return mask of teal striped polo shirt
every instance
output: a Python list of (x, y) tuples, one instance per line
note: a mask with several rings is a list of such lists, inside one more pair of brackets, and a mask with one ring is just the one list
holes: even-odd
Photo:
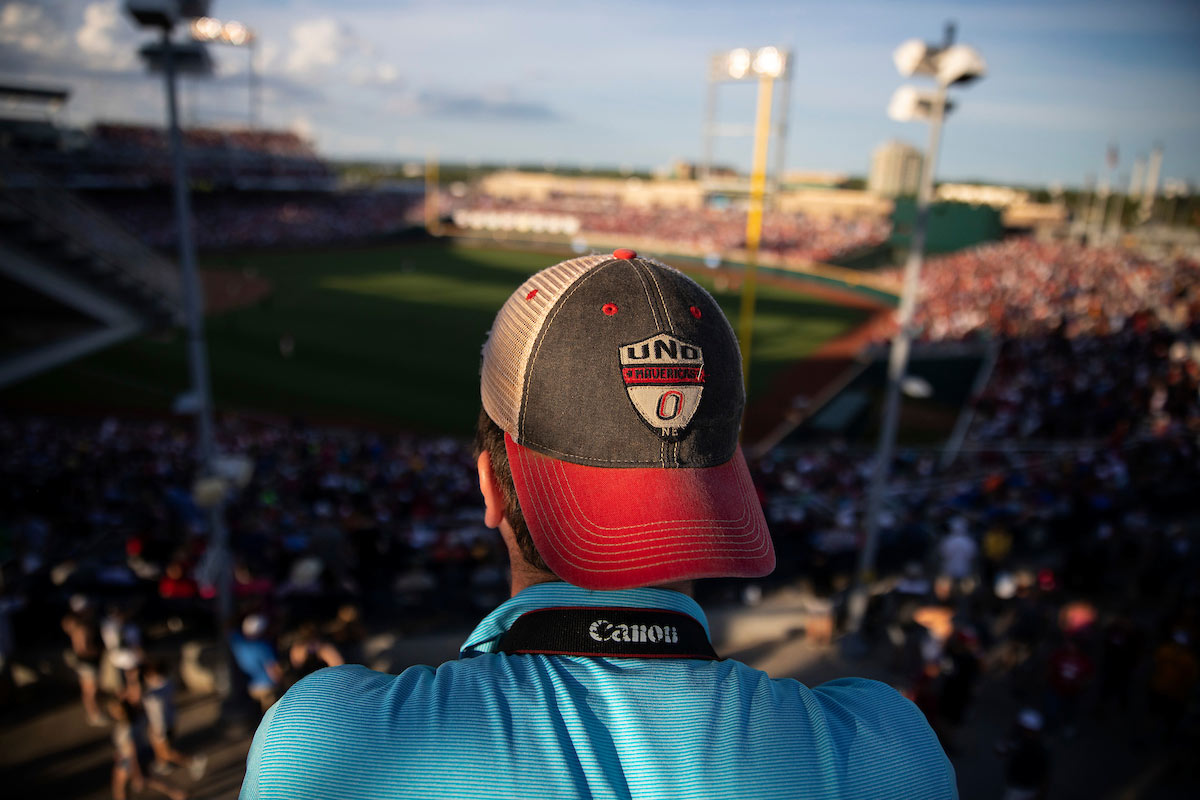
[(603, 798), (957, 798), (954, 770), (920, 711), (888, 685), (863, 679), (838, 679), (811, 689), (794, 680), (777, 680), (734, 660), (649, 659), (496, 653), (496, 641), (522, 613), (543, 607), (612, 606), (669, 610), (688, 614), (709, 631), (703, 612), (691, 598), (674, 591), (649, 588), (595, 593), (560, 582), (530, 586), (489, 614), (473, 632), (456, 661), (436, 667), (414, 666), (395, 676), (353, 665), (320, 670), (298, 683), (265, 715), (255, 735), (240, 796), (242, 800), (504, 797)]

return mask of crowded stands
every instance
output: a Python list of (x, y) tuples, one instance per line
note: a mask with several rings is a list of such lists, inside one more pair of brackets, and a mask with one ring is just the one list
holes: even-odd
[[(199, 248), (218, 250), (246, 247), (329, 244), (382, 237), (401, 232), (422, 223), (422, 204), (420, 195), (386, 192), (215, 192), (194, 194), (192, 198), (194, 240)], [(174, 210), (168, 202), (150, 203), (143, 193), (106, 193), (102, 201), (107, 213), (149, 245), (166, 250), (175, 245), (178, 235)]]
[(1200, 264), (1185, 258), (1150, 259), (1113, 247), (1090, 247), (1017, 238), (933, 259), (925, 266), (915, 326), (923, 341), (993, 340), (1001, 347), (992, 378), (973, 402), (975, 413), (969, 435), (971, 441), (998, 442), (1018, 440), (1119, 440), (1148, 433), (1195, 432), (1200, 424), (1197, 390), (1200, 384)]
[[(607, 239), (651, 237), (669, 243), (681, 252), (696, 254), (728, 253), (745, 247), (745, 210), (731, 207), (720, 208), (711, 206), (701, 209), (632, 206), (610, 197), (559, 197), (543, 202), (506, 200), (481, 195), (461, 198), (444, 198), (443, 205), (452, 215), (456, 212), (506, 212), (514, 214), (536, 214), (556, 217), (566, 215), (577, 220), (580, 236), (592, 235)], [(764, 214), (760, 250), (787, 261), (822, 262), (877, 246), (885, 242), (890, 232), (890, 223), (884, 219), (819, 219), (803, 215), (770, 211)]]
[[(927, 260), (922, 271), (921, 297), (915, 321), (922, 338), (939, 342), (979, 334), (1010, 337), (1038, 335), (1057, 330), (1070, 339), (1081, 335), (1104, 335), (1119, 330), (1132, 315), (1150, 310), (1165, 323), (1178, 327), (1195, 317), (1200, 306), (1200, 265), (1184, 259), (1151, 260), (1116, 247), (1086, 247), (1064, 242), (1040, 242), (1027, 238), (1014, 238)], [(899, 269), (881, 273), (898, 282)]]
[[(194, 183), (215, 189), (282, 190), (328, 190), (334, 187), (334, 173), (308, 142), (292, 132), (248, 129), (224, 129), (193, 127), (183, 131), (183, 142), (189, 176)], [(71, 147), (41, 148), (22, 152), (22, 157), (72, 188), (105, 189), (138, 189), (169, 184), (171, 177), (170, 153), (166, 133), (161, 127), (115, 123), (98, 123)]]

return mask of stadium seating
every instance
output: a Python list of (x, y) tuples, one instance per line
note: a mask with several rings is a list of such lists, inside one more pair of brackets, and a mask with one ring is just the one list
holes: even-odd
[[(179, 324), (182, 320), (182, 297), (178, 273), (174, 266), (89, 204), (49, 181), (9, 153), (0, 151), (0, 165), (7, 179), (0, 187), (0, 268), (12, 291), (22, 291), (22, 300), (6, 314), (6, 356), (0, 364), (0, 385), (143, 330)], [(50, 321), (62, 321), (55, 332)]]

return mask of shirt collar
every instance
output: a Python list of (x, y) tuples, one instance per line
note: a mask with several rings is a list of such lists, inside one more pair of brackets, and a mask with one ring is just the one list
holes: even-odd
[(603, 606), (660, 609), (679, 612), (692, 617), (701, 624), (707, 636), (711, 637), (707, 620), (701, 608), (691, 597), (673, 590), (654, 588), (639, 588), (611, 591), (588, 590), (563, 582), (546, 582), (528, 587), (499, 606), (480, 622), (460, 650), (460, 659), (484, 653), (497, 652), (496, 643), (520, 615), (536, 609), (567, 606)]

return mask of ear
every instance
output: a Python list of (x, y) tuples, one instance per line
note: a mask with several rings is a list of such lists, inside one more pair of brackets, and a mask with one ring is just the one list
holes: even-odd
[(477, 464), (480, 488), (485, 504), (485, 511), (484, 524), (490, 528), (498, 528), (505, 517), (505, 505), (498, 482), (493, 471), (489, 453), (485, 451), (480, 453)]

